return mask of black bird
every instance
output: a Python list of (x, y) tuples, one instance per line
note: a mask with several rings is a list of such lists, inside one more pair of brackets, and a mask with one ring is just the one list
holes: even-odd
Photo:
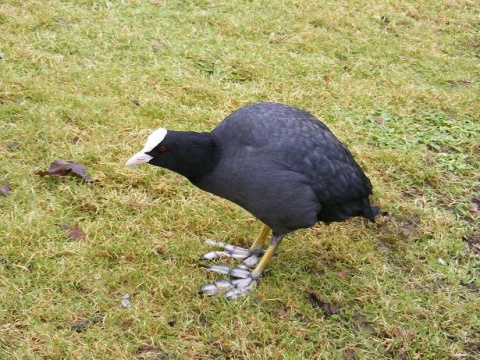
[[(172, 170), (186, 177), (197, 187), (238, 204), (257, 218), (265, 225), (249, 250), (209, 240), (209, 244), (222, 247), (225, 251), (213, 251), (204, 255), (202, 259), (209, 260), (222, 256), (245, 260), (232, 270), (225, 265), (211, 265), (206, 267), (215, 272), (231, 276), (232, 281), (222, 280), (202, 286), (200, 291), (210, 295), (218, 293), (221, 288), (227, 288), (226, 298), (235, 298), (247, 294), (255, 285), (285, 235), (299, 228), (308, 228), (320, 221), (326, 223), (341, 221), (360, 216), (374, 222), (378, 209), (370, 204), (369, 197), (372, 193), (372, 185), (349, 151), (332, 133), (325, 125), (308, 112), (287, 105), (276, 103), (259, 103), (245, 106), (233, 112), (210, 132), (173, 131), (159, 128), (150, 135), (143, 149), (127, 161), (126, 166), (147, 163)], [(264, 253), (262, 245), (271, 228), (272, 237), (268, 248)]]

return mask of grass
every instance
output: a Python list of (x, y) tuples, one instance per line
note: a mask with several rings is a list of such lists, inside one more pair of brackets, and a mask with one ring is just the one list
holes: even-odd
[[(5, 359), (194, 359), (220, 358), (415, 359), (474, 359), (480, 356), (479, 163), (480, 11), (474, 0), (422, 1), (248, 1), (8, 1), (0, 3), (0, 186), (7, 178), (12, 190), (8, 196), (0, 196), (0, 358)], [(210, 250), (202, 241), (208, 237), (247, 246), (261, 226), (247, 213), (232, 204), (199, 191), (178, 175), (152, 167), (130, 169), (122, 166), (129, 156), (140, 149), (150, 131), (159, 126), (183, 130), (209, 130), (231, 111), (244, 104), (265, 100), (283, 102), (306, 109), (323, 119), (355, 155), (375, 185), (374, 201), (383, 208), (375, 226), (356, 219), (343, 224), (321, 225), (289, 235), (254, 293), (239, 301), (200, 297), (195, 293), (200, 285), (214, 278), (198, 266), (198, 255)], [(84, 163), (97, 182), (89, 185), (73, 178), (42, 178), (34, 174), (58, 158)], [(70, 240), (65, 229), (77, 223), (85, 237)], [(123, 295), (131, 294), (131, 308), (120, 307)], [(309, 292), (324, 304), (314, 308)]]

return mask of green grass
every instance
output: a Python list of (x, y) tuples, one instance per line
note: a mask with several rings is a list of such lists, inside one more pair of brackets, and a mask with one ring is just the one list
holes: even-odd
[[(7, 178), (12, 188), (10, 195), (0, 197), (0, 359), (205, 359), (209, 358), (424, 359), (474, 359), (480, 357), (480, 251), (479, 246), (480, 132), (480, 41), (479, 6), (472, 0), (419, 1), (236, 1), (2, 1), (0, 8), (0, 186)], [(215, 277), (198, 267), (198, 256), (210, 250), (202, 241), (208, 238), (249, 246), (260, 226), (252, 216), (234, 205), (196, 189), (180, 176), (154, 167), (126, 168), (123, 163), (140, 148), (151, 130), (160, 126), (180, 130), (209, 130), (238, 106), (259, 101), (278, 101), (301, 107), (322, 118), (354, 154), (374, 183), (374, 200), (384, 211), (374, 226), (357, 219), (341, 224), (323, 225), (289, 234), (254, 293), (238, 301), (198, 297), (197, 287)], [(73, 178), (42, 178), (34, 174), (58, 158), (85, 164), (97, 182), (89, 185)], [(79, 224), (86, 236), (74, 242), (67, 237), (66, 224)], [(309, 299), (309, 291), (330, 306), (314, 308)], [(121, 298), (130, 293), (132, 307), (121, 308)]]

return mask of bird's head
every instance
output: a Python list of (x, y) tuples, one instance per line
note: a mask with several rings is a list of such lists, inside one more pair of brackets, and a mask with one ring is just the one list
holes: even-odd
[(216, 142), (209, 133), (203, 133), (167, 130), (163, 128), (159, 128), (151, 133), (146, 142), (142, 150), (134, 155), (126, 162), (126, 166), (138, 165), (145, 163), (169, 169), (185, 176), (191, 180), (209, 172), (215, 165), (219, 159), (220, 153)]
[(159, 128), (151, 133), (146, 142), (143, 149), (134, 155), (127, 161), (125, 165), (128, 166), (139, 165), (144, 163), (148, 163), (159, 156), (161, 153), (166, 151), (166, 147), (162, 143), (165, 138), (167, 134), (167, 130), (164, 128)]

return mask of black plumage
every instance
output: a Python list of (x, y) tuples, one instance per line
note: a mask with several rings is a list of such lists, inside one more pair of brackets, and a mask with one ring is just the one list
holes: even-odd
[(369, 196), (372, 192), (372, 185), (349, 151), (324, 124), (307, 112), (290, 106), (276, 103), (260, 103), (242, 107), (229, 115), (209, 133), (168, 131), (158, 145), (145, 152), (149, 157), (150, 164), (170, 169), (185, 176), (199, 188), (238, 204), (272, 229), (276, 246), (284, 235), (297, 229), (310, 227), (319, 221), (326, 223), (345, 220), (359, 215), (374, 222), (375, 208), (370, 205)]

